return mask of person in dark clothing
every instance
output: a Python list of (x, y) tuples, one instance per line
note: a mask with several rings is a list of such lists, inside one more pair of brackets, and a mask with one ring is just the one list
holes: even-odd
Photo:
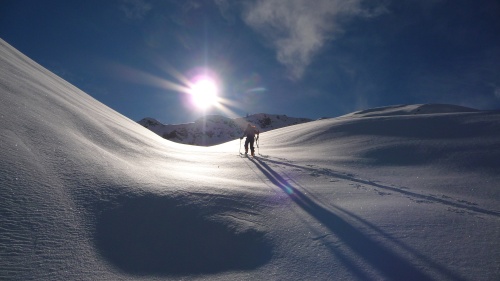
[(248, 147), (250, 143), (250, 145), (251, 155), (254, 156), (254, 144), (256, 134), (257, 136), (257, 140), (259, 135), (259, 130), (254, 126), (250, 124), (248, 124), (243, 134), (240, 138), (240, 140), (244, 138), (246, 135), (245, 145), (244, 143), (245, 150), (245, 154), (249, 153), (248, 152)]

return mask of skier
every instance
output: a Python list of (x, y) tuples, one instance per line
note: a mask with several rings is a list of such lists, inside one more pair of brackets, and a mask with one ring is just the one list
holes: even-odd
[(254, 147), (255, 135), (257, 135), (257, 140), (259, 136), (259, 130), (254, 126), (249, 123), (243, 134), (240, 138), (240, 140), (243, 139), (244, 136), (246, 136), (245, 145), (244, 143), (245, 150), (245, 154), (248, 154), (248, 146), (250, 143), (251, 154), (253, 158), (254, 154)]

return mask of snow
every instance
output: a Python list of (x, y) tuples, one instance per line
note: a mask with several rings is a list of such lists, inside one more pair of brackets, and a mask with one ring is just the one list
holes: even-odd
[(471, 112), (478, 112), (478, 110), (461, 106), (454, 105), (440, 104), (417, 104), (413, 105), (400, 105), (390, 106), (368, 109), (355, 112), (345, 115), (345, 117), (370, 117), (383, 116), (406, 115), (427, 114), (448, 113)]
[[(208, 147), (191, 146), (168, 141), (107, 107), (45, 69), (0, 40), (0, 280), (440, 280), (500, 280), (500, 274), (500, 159), (500, 113), (470, 110), (447, 105), (411, 105), (367, 110), (342, 117), (315, 121), (261, 133), (257, 159), (251, 159), (238, 155), (239, 140)], [(420, 108), (423, 114), (414, 114)]]

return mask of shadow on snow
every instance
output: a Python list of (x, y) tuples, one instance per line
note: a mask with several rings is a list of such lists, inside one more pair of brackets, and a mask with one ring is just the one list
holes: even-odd
[(341, 174), (330, 170), (331, 169), (316, 169), (277, 161), (268, 159), (264, 161), (282, 165), (283, 165), (301, 169), (324, 175), (342, 179), (358, 183), (383, 189), (389, 191), (396, 192), (407, 196), (410, 198), (424, 200), (445, 205), (456, 208), (458, 208), (496, 217), (500, 217), (500, 212), (486, 209), (480, 207), (474, 206), (476, 204), (464, 201), (460, 202), (456, 202), (435, 196), (421, 194), (399, 188), (381, 184), (372, 181), (355, 178), (353, 176)]
[(271, 244), (266, 241), (263, 233), (254, 229), (238, 230), (219, 221), (210, 220), (204, 213), (204, 208), (197, 206), (181, 206), (171, 198), (153, 195), (125, 199), (117, 207), (103, 212), (98, 218), (96, 227), (95, 242), (98, 251), (112, 264), (126, 273), (137, 275), (180, 275), (207, 274), (235, 270), (251, 270), (265, 264), (271, 259), (272, 251)]
[[(434, 279), (401, 256), (390, 249), (382, 245), (377, 241), (364, 234), (340, 216), (320, 205), (291, 184), (259, 158), (252, 161), (260, 171), (276, 186), (285, 192), (293, 202), (325, 226), (354, 252), (381, 274), (388, 280), (432, 280)], [(341, 261), (347, 267), (361, 280), (371, 280), (373, 277), (362, 271), (354, 261), (340, 250), (333, 247), (328, 247)], [(464, 279), (444, 268), (432, 263), (432, 266), (448, 277), (458, 281)]]

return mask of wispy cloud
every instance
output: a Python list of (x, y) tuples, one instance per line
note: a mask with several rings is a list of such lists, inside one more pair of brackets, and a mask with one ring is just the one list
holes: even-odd
[(146, 1), (144, 0), (122, 0), (121, 3), (120, 8), (128, 19), (137, 20), (144, 18), (145, 15), (152, 9), (152, 5)]
[(500, 99), (500, 87), (496, 87), (494, 90), (494, 96), (498, 99)]
[(377, 16), (388, 11), (382, 6), (364, 6), (361, 0), (258, 0), (247, 5), (244, 14), (244, 21), (256, 31), (262, 34), (272, 45), (276, 49), (278, 61), (288, 68), (292, 79), (300, 79), (303, 75), (306, 68), (312, 61), (314, 57), (326, 43), (334, 39), (343, 32), (341, 21), (351, 17), (372, 17)]
[(234, 23), (235, 21), (234, 14), (231, 13), (231, 5), (235, 3), (233, 2), (228, 2), (228, 0), (214, 0), (215, 3), (218, 7), (222, 17), (226, 19), (229, 23)]

